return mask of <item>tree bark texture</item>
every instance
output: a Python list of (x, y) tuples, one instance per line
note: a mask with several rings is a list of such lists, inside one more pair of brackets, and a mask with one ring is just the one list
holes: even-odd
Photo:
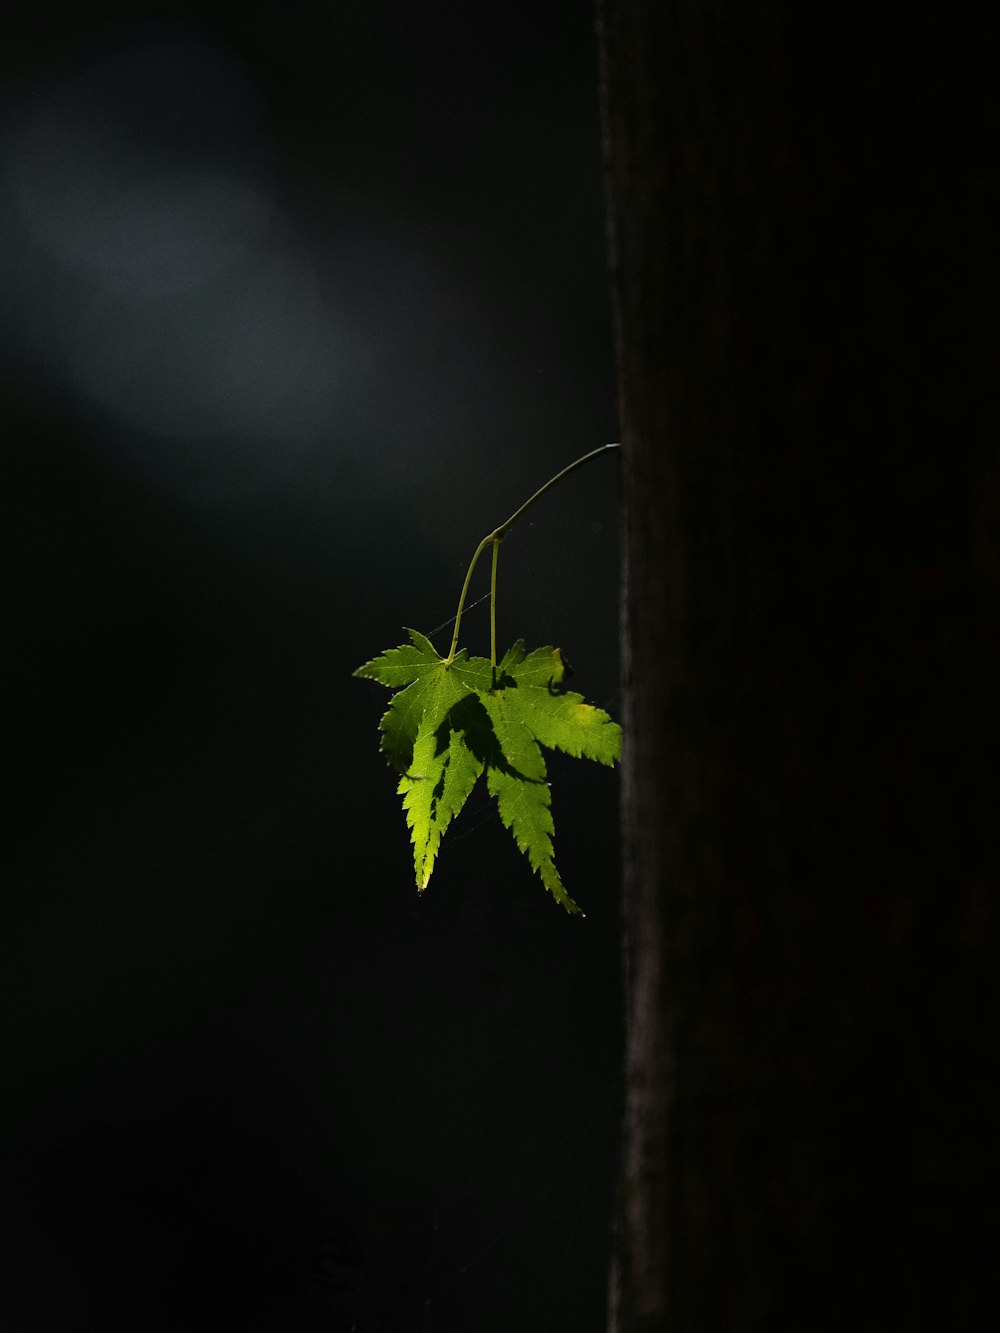
[(627, 1086), (611, 1306), (614, 1333), (1000, 1328), (1000, 1014), (997, 1003), (1000, 636), (1000, 88), (990, 9), (930, 4), (834, 7), (713, 0), (600, 0), (599, 34), (626, 511), (624, 848)]

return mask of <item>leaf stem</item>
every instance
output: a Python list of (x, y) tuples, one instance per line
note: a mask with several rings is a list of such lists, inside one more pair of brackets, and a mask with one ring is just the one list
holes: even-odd
[(547, 492), (565, 477), (595, 458), (620, 447), (619, 443), (610, 443), (591, 451), (574, 461), (552, 477), (520, 506), (508, 520), (497, 528), (489, 537), (497, 535), (504, 538), (513, 524)]
[(496, 579), (499, 548), (503, 538), (494, 534), (492, 544), (492, 558), (490, 602), (491, 667), (496, 668)]
[(493, 553), (490, 600), (491, 616), (491, 664), (496, 665), (495, 598), (497, 556), (499, 545), (506, 537), (514, 523), (548, 491), (566, 476), (597, 457), (620, 448), (618, 442), (607, 444), (589, 452), (562, 469), (537, 490), (503, 523), (486, 535), (478, 545), (467, 572), (460, 596), (453, 635), (448, 655), (444, 660), (445, 666), (450, 666), (456, 654), (463, 611), (473, 573), (480, 557), (488, 544), (493, 543)]
[(482, 539), (473, 557), (467, 572), (460, 596), (453, 635), (448, 655), (444, 660), (445, 666), (450, 666), (455, 657), (464, 607), (472, 576), (481, 554), (487, 545), (492, 541), (494, 534), (490, 533)]

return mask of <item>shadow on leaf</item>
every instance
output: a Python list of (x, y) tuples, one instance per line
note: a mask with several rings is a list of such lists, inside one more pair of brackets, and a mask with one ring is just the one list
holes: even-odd
[[(493, 724), (478, 695), (470, 694), (454, 705), (449, 711), (435, 735), (438, 755), (448, 746), (449, 731), (461, 732), (466, 745), (473, 755), (488, 769), (495, 769), (522, 782), (536, 783), (544, 780), (529, 777), (513, 766), (504, 754), (495, 733)], [(508, 676), (503, 681), (516, 685)]]

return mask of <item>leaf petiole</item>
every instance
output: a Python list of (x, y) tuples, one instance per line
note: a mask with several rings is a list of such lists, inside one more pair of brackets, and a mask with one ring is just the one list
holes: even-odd
[(452, 640), (447, 657), (443, 659), (445, 667), (451, 666), (457, 650), (462, 616), (472, 576), (479, 559), (488, 544), (493, 544), (490, 602), (491, 632), (491, 666), (496, 666), (496, 634), (495, 611), (496, 570), (499, 545), (505, 539), (514, 523), (548, 491), (565, 477), (595, 458), (621, 447), (618, 442), (607, 444), (589, 452), (562, 469), (531, 495), (507, 520), (485, 536), (478, 545), (467, 572), (460, 595)]
[(492, 545), (492, 558), (490, 600), (490, 662), (495, 674), (496, 660), (496, 579), (499, 548), (503, 538), (494, 534)]

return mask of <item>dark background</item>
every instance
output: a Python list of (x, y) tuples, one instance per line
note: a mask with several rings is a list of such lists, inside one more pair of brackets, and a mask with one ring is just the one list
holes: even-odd
[[(466, 564), (478, 540), (561, 465), (615, 436), (592, 12), (588, 5), (412, 6), (380, 2), (277, 10), (87, 8), (86, 15), (19, 6), (4, 15), (0, 248), (9, 765), (15, 788), (3, 883), (3, 1209), (10, 1230), (0, 1258), (0, 1320), (12, 1330), (509, 1330), (587, 1333), (604, 1327), (605, 1256), (620, 1100), (616, 778), (595, 766), (552, 760), (559, 869), (587, 918), (569, 919), (548, 897), (479, 791), (449, 836), (428, 893), (418, 900), (394, 779), (376, 751), (384, 691), (349, 674), (415, 624), (444, 647)], [(614, 458), (575, 475), (519, 525), (501, 552), (498, 635), (563, 646), (587, 697), (617, 713), (617, 479)], [(464, 643), (486, 650), (486, 603), (469, 612)]]

